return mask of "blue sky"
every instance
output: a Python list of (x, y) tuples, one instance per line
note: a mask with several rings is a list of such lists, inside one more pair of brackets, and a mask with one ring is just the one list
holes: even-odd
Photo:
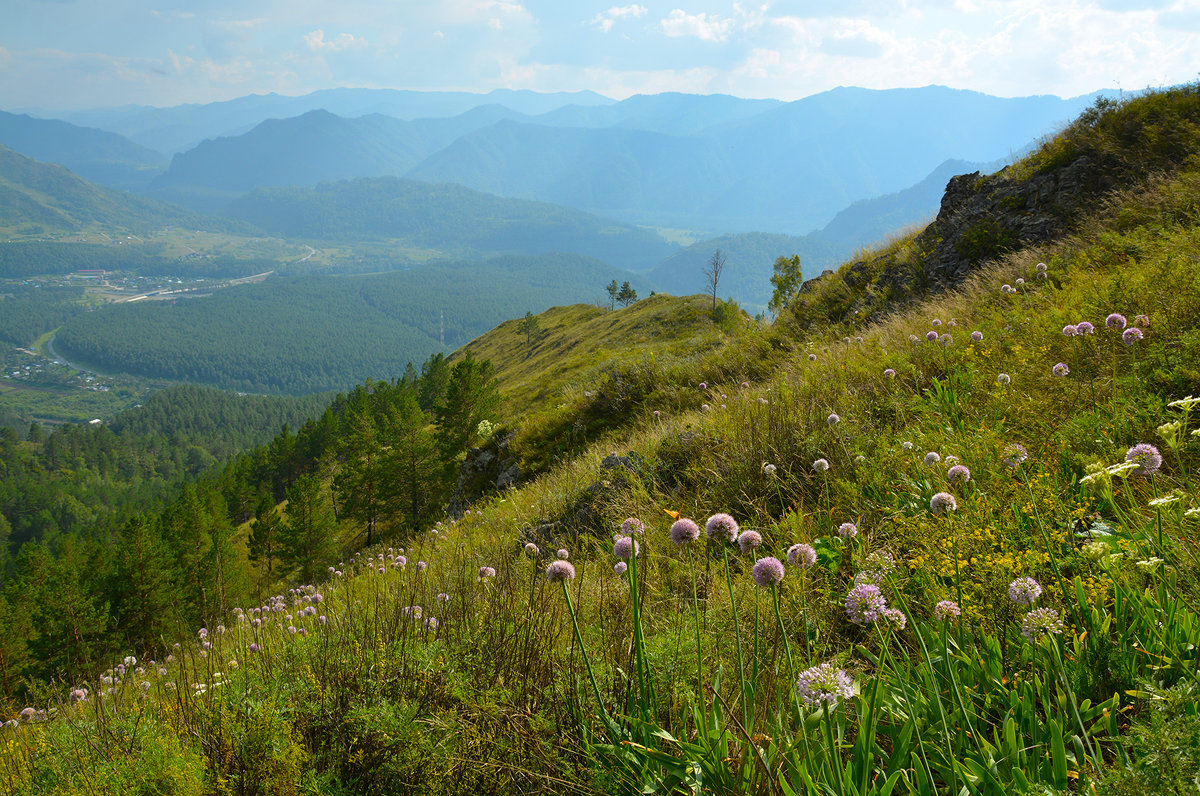
[(615, 98), (667, 91), (794, 99), (841, 85), (885, 88), (939, 84), (1005, 96), (1044, 94), (1073, 96), (1104, 88), (1138, 89), (1196, 80), (1200, 67), (1200, 0), (1141, 2), (1134, 0), (882, 0), (727, 2), (700, 0), (589, 2), (557, 0), (1, 0), (0, 5), (0, 108), (72, 109), (133, 103), (159, 105), (212, 101), (271, 91), (293, 95), (336, 86), (485, 91), (498, 87), (550, 91), (589, 89)]

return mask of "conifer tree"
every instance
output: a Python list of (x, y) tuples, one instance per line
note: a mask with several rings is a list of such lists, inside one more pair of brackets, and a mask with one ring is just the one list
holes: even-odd
[(112, 594), (117, 625), (123, 631), (127, 645), (143, 653), (153, 649), (174, 624), (173, 594), (169, 556), (159, 532), (156, 519), (137, 514), (128, 520), (122, 528), (116, 547)]
[(476, 360), (469, 351), (453, 368), (444, 399), (438, 408), (436, 417), (437, 441), (443, 461), (452, 469), (458, 457), (468, 449), (476, 434), (481, 420), (494, 420), (499, 403), (499, 388), (490, 360)]
[(336, 553), (337, 547), (335, 537), (336, 523), (324, 495), (321, 481), (316, 475), (299, 476), (287, 494), (286, 520), (281, 529), (281, 560), (290, 568), (298, 568), (301, 579), (306, 582), (312, 581), (322, 564)]
[(366, 407), (361, 410), (352, 411), (347, 421), (347, 429), (340, 446), (341, 466), (333, 483), (335, 496), (340, 504), (339, 515), (363, 522), (366, 532), (365, 545), (371, 546), (376, 538), (376, 526), (386, 513), (391, 481), (391, 476), (376, 423)]
[(265, 562), (268, 582), (272, 579), (275, 561), (280, 557), (280, 534), (283, 521), (273, 500), (268, 496), (263, 496), (258, 505), (255, 519), (250, 523), (249, 550), (250, 561)]

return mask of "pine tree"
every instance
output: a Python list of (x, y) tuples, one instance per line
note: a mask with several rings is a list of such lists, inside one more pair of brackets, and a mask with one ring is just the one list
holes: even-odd
[(781, 256), (777, 258), (773, 266), (774, 272), (770, 280), (775, 289), (768, 305), (768, 309), (774, 314), (778, 314), (791, 300), (798, 293), (803, 281), (803, 276), (799, 255), (794, 255), (790, 258)]
[(626, 308), (631, 304), (637, 301), (637, 292), (631, 287), (629, 282), (625, 281), (621, 286), (620, 290), (617, 295), (617, 300)]
[(265, 562), (268, 582), (272, 580), (274, 565), (280, 554), (280, 534), (283, 521), (271, 496), (263, 496), (259, 503), (255, 519), (250, 523), (249, 550), (249, 560), (256, 562)]
[(321, 481), (316, 475), (306, 475), (298, 477), (287, 495), (286, 520), (281, 529), (281, 560), (290, 568), (298, 568), (301, 580), (311, 583), (322, 564), (336, 553), (337, 547), (335, 537), (336, 523), (325, 498)]
[(171, 569), (169, 555), (161, 539), (156, 520), (142, 515), (136, 515), (126, 522), (117, 541), (115, 566), (112, 591), (115, 617), (128, 646), (145, 653), (152, 650), (174, 624), (175, 613), (172, 607), (175, 597), (171, 581)]
[(365, 544), (370, 547), (375, 541), (377, 524), (385, 517), (392, 480), (375, 421), (365, 406), (362, 410), (353, 411), (347, 421), (347, 431), (340, 445), (341, 466), (334, 480), (334, 493), (340, 505), (339, 515), (362, 521), (366, 530)]
[(438, 407), (436, 416), (437, 442), (443, 460), (452, 468), (458, 457), (467, 450), (476, 434), (480, 421), (495, 419), (499, 401), (499, 388), (490, 360), (477, 360), (468, 352), (453, 368), (442, 404)]

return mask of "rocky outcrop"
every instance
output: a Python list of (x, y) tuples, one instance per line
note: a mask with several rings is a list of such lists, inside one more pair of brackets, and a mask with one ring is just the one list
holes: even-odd
[(482, 446), (469, 450), (460, 468), (456, 486), (447, 509), (448, 516), (459, 519), (467, 508), (484, 496), (514, 486), (520, 481), (522, 473), (516, 459), (508, 448), (514, 434), (499, 433)]

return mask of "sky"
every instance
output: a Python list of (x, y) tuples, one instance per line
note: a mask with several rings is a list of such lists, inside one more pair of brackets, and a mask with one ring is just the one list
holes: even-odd
[(1200, 0), (833, 0), (722, 2), (715, 0), (644, 0), (627, 4), (569, 0), (0, 0), (0, 108), (65, 110), (133, 104), (164, 106), (225, 100), (253, 93), (301, 94), (339, 86), (485, 92), (497, 88), (566, 91), (591, 90), (613, 98), (668, 91), (796, 100), (840, 85), (883, 89), (938, 84), (1004, 96), (1050, 94), (1069, 98), (1101, 89), (1135, 90), (1194, 81), (1200, 74)]

